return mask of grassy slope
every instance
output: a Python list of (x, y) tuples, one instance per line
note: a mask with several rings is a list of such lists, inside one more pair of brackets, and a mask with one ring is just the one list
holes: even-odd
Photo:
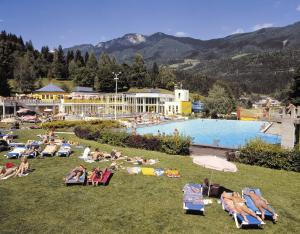
[[(69, 158), (48, 158), (43, 160), (35, 159), (31, 160), (32, 166), (37, 170), (27, 177), (0, 181), (0, 192), (1, 196), (0, 205), (0, 233), (91, 233), (95, 232), (110, 233), (202, 233), (241, 233), (235, 226), (233, 220), (222, 210), (220, 205), (215, 202), (207, 207), (205, 217), (196, 215), (187, 215), (183, 213), (182, 204), (182, 194), (181, 190), (184, 184), (190, 182), (202, 182), (204, 178), (209, 176), (210, 171), (192, 163), (190, 157), (172, 156), (159, 153), (133, 149), (121, 149), (126, 155), (158, 158), (161, 162), (155, 167), (167, 167), (180, 169), (182, 177), (178, 179), (172, 179), (165, 177), (150, 177), (139, 175), (130, 175), (123, 171), (119, 171), (113, 176), (110, 184), (106, 187), (76, 186), (66, 187), (62, 180), (66, 173), (81, 162), (77, 157), (81, 153), (77, 151)], [(264, 231), (247, 230), (242, 233), (299, 233), (300, 212), (299, 207), (299, 185), (300, 173), (281, 171), (243, 165), (238, 165), (239, 172), (235, 173), (214, 172), (214, 181), (219, 183), (230, 189), (239, 191), (246, 186), (253, 186), (261, 188), (265, 196), (273, 205), (280, 216), (280, 222), (275, 225), (268, 221)], [(35, 135), (40, 131), (32, 130), (20, 132), (20, 140), (35, 139)], [(99, 147), (103, 150), (111, 150), (112, 147), (84, 140), (80, 143)], [(0, 157), (0, 165), (7, 161)], [(98, 164), (87, 164), (88, 169)], [(101, 168), (108, 164), (100, 163)]]

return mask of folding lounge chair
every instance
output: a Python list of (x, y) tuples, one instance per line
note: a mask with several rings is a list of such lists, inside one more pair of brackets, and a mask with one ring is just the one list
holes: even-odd
[[(256, 226), (260, 228), (263, 228), (263, 224), (265, 224), (261, 222), (256, 218), (252, 216), (248, 215), (247, 214), (248, 223), (243, 219), (242, 215), (241, 215), (230, 209), (229, 208), (226, 204), (224, 200), (223, 195), (221, 195), (221, 198), (220, 198), (223, 210), (227, 211), (230, 214), (228, 215), (232, 215), (235, 221), (236, 227), (239, 228), (254, 226)], [(228, 193), (226, 194), (231, 194), (232, 196), (232, 193)]]
[(47, 145), (44, 150), (43, 150), (41, 154), (43, 158), (44, 157), (47, 156), (52, 156), (50, 157), (54, 156), (57, 150), (57, 145)]
[[(76, 180), (74, 176), (72, 179), (68, 180), (66, 178), (65, 182), (66, 186), (71, 185), (85, 185), (86, 183), (86, 179), (87, 175), (86, 171), (79, 177), (79, 181)], [(69, 176), (68, 174), (67, 178)]]
[(200, 213), (204, 214), (204, 205), (202, 191), (202, 185), (200, 184), (186, 184), (183, 189), (184, 194), (183, 199), (183, 209), (184, 209), (186, 213)]
[(38, 154), (39, 153), (35, 150), (36, 151), (31, 151), (31, 150), (27, 148), (25, 152), (23, 154), (24, 157), (31, 158), (35, 158)]
[[(256, 195), (261, 196), (262, 196), (262, 194), (259, 188), (244, 188), (242, 191), (242, 195), (245, 200), (248, 207), (258, 215), (261, 216), (261, 214), (260, 210), (256, 207), (254, 203), (250, 197), (251, 196), (246, 195), (245, 192), (253, 191)], [(265, 217), (270, 220), (275, 221), (273, 217), (272, 213), (267, 210), (264, 210), (265, 214)], [(270, 209), (275, 210), (269, 205), (268, 205)]]
[(67, 157), (69, 157), (72, 152), (71, 147), (71, 145), (66, 143), (64, 143), (64, 145), (63, 143), (57, 153), (58, 156)]
[(25, 145), (18, 145), (20, 146), (15, 146), (17, 147), (13, 148), (13, 150), (7, 153), (6, 157), (9, 158), (20, 158), (26, 150), (26, 149)]

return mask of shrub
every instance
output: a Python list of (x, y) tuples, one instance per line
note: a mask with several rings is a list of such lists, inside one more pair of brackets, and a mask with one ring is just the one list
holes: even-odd
[(98, 129), (99, 128), (118, 128), (122, 126), (119, 123), (119, 122), (111, 120), (93, 120), (89, 121), (79, 120), (68, 121), (64, 120), (65, 121), (55, 121), (43, 123), (42, 122), (41, 127), (44, 129), (49, 129), (56, 128), (54, 129), (65, 128), (72, 128), (77, 126), (88, 125), (96, 125)]
[(280, 169), (300, 172), (300, 151), (295, 148), (294, 150), (289, 150), (283, 149), (279, 146), (266, 143), (258, 139), (255, 139), (246, 144), (245, 146), (240, 149), (240, 153), (236, 160), (236, 161), (247, 164), (261, 166), (274, 169)]
[(84, 126), (78, 126), (74, 129), (75, 135), (79, 137), (84, 139), (95, 140), (101, 143), (119, 146), (137, 148), (155, 151), (163, 152), (168, 154), (185, 155), (189, 155), (189, 148), (191, 140), (189, 137), (179, 136), (166, 136), (142, 135), (133, 135), (125, 131), (119, 129), (97, 128), (91, 125)]

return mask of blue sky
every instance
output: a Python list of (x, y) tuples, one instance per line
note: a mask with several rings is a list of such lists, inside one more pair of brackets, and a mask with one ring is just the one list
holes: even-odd
[(121, 36), (127, 33), (151, 34), (158, 31), (173, 35), (186, 36), (202, 39), (208, 39), (226, 36), (238, 32), (248, 32), (263, 27), (288, 25), (300, 20), (300, 0), (47, 0), (0, 0), (0, 29), (20, 35), (26, 40), (32, 40), (35, 47), (39, 49), (43, 45), (47, 45), (51, 48), (57, 47), (60, 43), (63, 47), (86, 43), (94, 44)]

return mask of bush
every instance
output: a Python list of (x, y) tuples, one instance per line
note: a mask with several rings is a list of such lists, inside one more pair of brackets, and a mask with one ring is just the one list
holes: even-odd
[(43, 129), (49, 129), (56, 128), (54, 129), (65, 128), (72, 128), (77, 126), (88, 125), (96, 125), (97, 128), (117, 128), (121, 127), (119, 123), (119, 122), (111, 120), (93, 120), (89, 121), (79, 120), (67, 121), (63, 120), (65, 121), (54, 121), (40, 124)]
[(191, 141), (190, 137), (178, 136), (167, 136), (141, 135), (133, 135), (125, 131), (119, 130), (121, 129), (96, 128), (90, 125), (85, 126), (79, 126), (74, 129), (75, 135), (80, 138), (94, 140), (104, 144), (108, 144), (117, 146), (137, 148), (155, 151), (163, 152), (168, 154), (179, 155), (189, 155), (189, 148)]
[(300, 172), (300, 151), (295, 148), (294, 150), (289, 150), (283, 149), (279, 146), (266, 143), (258, 139), (255, 139), (246, 144), (245, 146), (240, 149), (240, 153), (236, 160), (236, 161), (247, 164), (261, 166), (274, 169), (280, 169)]

